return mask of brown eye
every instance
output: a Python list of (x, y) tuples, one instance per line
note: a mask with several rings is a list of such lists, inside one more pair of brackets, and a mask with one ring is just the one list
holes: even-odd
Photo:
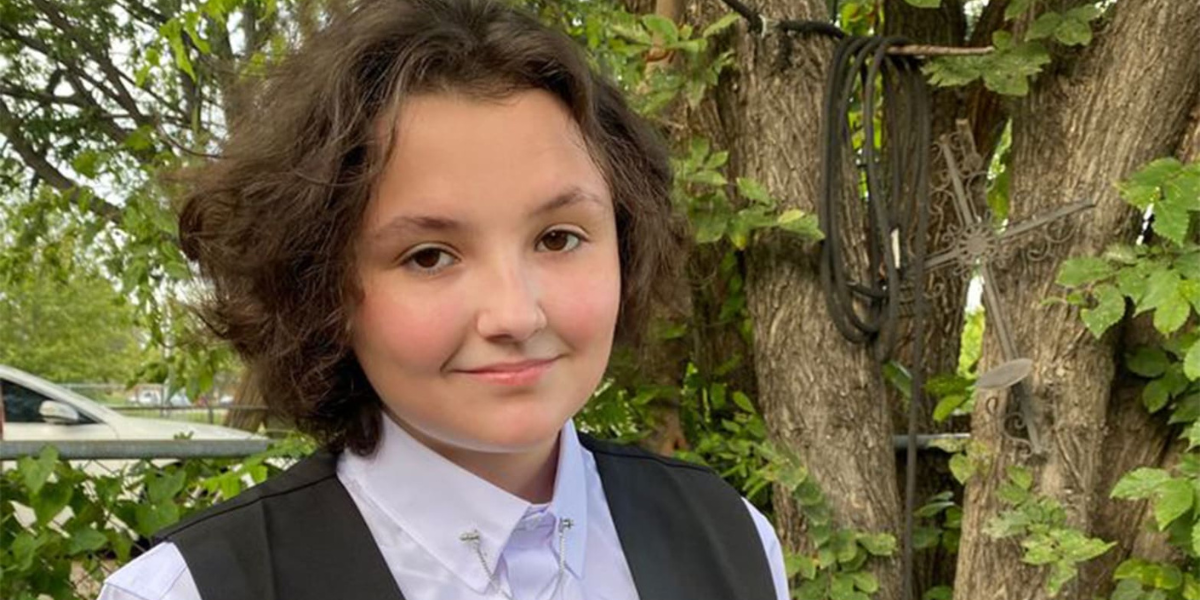
[(434, 247), (427, 247), (411, 253), (408, 257), (401, 261), (404, 266), (424, 274), (433, 274), (452, 265), (456, 260), (451, 254), (442, 249)]
[(564, 252), (573, 250), (580, 245), (581, 241), (580, 236), (572, 232), (564, 230), (555, 230), (547, 233), (542, 237), (538, 245), (538, 249), (544, 249), (553, 252)]

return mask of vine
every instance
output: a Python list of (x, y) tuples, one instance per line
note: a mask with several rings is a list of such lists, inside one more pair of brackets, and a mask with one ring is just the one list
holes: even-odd
[(1160, 345), (1134, 348), (1123, 357), (1124, 368), (1146, 380), (1140, 399), (1150, 413), (1168, 412), (1167, 423), (1184, 428), (1182, 436), (1188, 442), (1179, 463), (1168, 469), (1143, 467), (1125, 474), (1110, 493), (1113, 498), (1150, 501), (1158, 531), (1166, 533), (1168, 541), (1183, 557), (1181, 564), (1133, 557), (1121, 563), (1113, 574), (1117, 583), (1112, 600), (1200, 600), (1200, 477), (1200, 453), (1193, 452), (1200, 444), (1200, 333), (1194, 325), (1194, 315), (1200, 308), (1200, 245), (1195, 242), (1194, 222), (1200, 209), (1200, 163), (1184, 164), (1171, 157), (1151, 162), (1117, 186), (1125, 202), (1143, 214), (1153, 214), (1152, 233), (1159, 243), (1110, 246), (1101, 256), (1079, 257), (1063, 262), (1057, 282), (1069, 290), (1063, 301), (1081, 307), (1080, 316), (1093, 336), (1100, 337), (1125, 316), (1130, 305), (1134, 315), (1152, 311), (1151, 323), (1164, 337)]
[[(992, 35), (993, 53), (977, 56), (937, 57), (927, 62), (923, 70), (934, 85), (949, 87), (966, 85), (981, 80), (988, 89), (1002, 95), (1025, 96), (1030, 90), (1029, 82), (1051, 61), (1051, 53), (1046, 44), (1055, 43), (1065, 46), (1084, 46), (1090, 44), (1093, 36), (1092, 23), (1103, 15), (1102, 2), (1093, 2), (1062, 12), (1043, 9), (1021, 35), (1007, 30), (998, 30)], [(1005, 7), (1004, 20), (1009, 23), (1021, 19), (1036, 10), (1037, 0), (1014, 0)], [(941, 3), (935, 0), (934, 6)]]

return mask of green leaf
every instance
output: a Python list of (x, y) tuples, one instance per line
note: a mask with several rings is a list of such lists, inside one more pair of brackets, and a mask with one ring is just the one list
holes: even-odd
[(735, 391), (731, 396), (734, 403), (741, 410), (748, 413), (757, 414), (757, 412), (750, 399), (746, 394), (740, 391)]
[(1200, 342), (1195, 342), (1189, 349), (1185, 357), (1183, 368), (1186, 376), (1192, 381), (1200, 379)]
[(1132, 265), (1137, 264), (1140, 254), (1139, 247), (1121, 243), (1109, 245), (1102, 256), (1108, 261), (1122, 265)]
[(639, 46), (649, 46), (653, 43), (652, 39), (645, 29), (638, 27), (632, 27), (617, 23), (613, 23), (608, 26), (613, 33), (620, 37), (635, 43)]
[(1028, 538), (1022, 541), (1021, 545), (1026, 550), (1021, 560), (1028, 564), (1039, 566), (1058, 561), (1060, 558), (1056, 550), (1049, 540), (1040, 536), (1036, 538)]
[(102, 158), (101, 153), (93, 150), (84, 150), (77, 154), (71, 161), (72, 168), (77, 172), (85, 177), (94, 179), (97, 175), (98, 166)]
[(933, 412), (933, 419), (937, 422), (943, 422), (951, 416), (959, 408), (967, 402), (967, 395), (948, 395), (939, 400)]
[[(1184, 396), (1176, 401), (1171, 415), (1167, 423), (1171, 425), (1182, 423), (1191, 423), (1200, 419), (1200, 393), (1192, 393)], [(1196, 474), (1200, 477), (1200, 471)]]
[(691, 174), (689, 180), (695, 183), (716, 187), (725, 186), (728, 182), (724, 175), (717, 171), (709, 169), (701, 169)]
[(1191, 304), (1178, 292), (1165, 300), (1155, 311), (1153, 321), (1155, 328), (1165, 335), (1173, 333), (1183, 326), (1191, 312)]
[(660, 36), (661, 40), (666, 43), (673, 43), (679, 40), (679, 32), (676, 24), (670, 18), (655, 14), (646, 14), (641, 17), (642, 22), (645, 27), (654, 34)]
[(1125, 579), (1115, 587), (1110, 600), (1142, 600), (1143, 596), (1143, 591), (1142, 586), (1138, 581), (1131, 579)]
[(868, 594), (875, 594), (879, 589), (879, 584), (874, 575), (866, 571), (858, 571), (849, 574), (854, 582), (854, 586), (861, 591)]
[(1187, 512), (1192, 506), (1194, 499), (1194, 491), (1191, 483), (1183, 479), (1173, 479), (1163, 482), (1159, 487), (1159, 494), (1154, 503), (1154, 511), (1157, 523), (1160, 531), (1165, 530), (1170, 523)]
[(1012, 0), (1005, 9), (1004, 16), (1005, 21), (1011, 20), (1023, 14), (1028, 11), (1034, 0)]
[(105, 545), (107, 538), (104, 534), (98, 531), (93, 527), (85, 525), (73, 529), (70, 533), (70, 543), (68, 549), (69, 554), (74, 555), (97, 550)]
[(1137, 305), (1141, 303), (1147, 291), (1148, 283), (1146, 274), (1143, 269), (1135, 268), (1125, 268), (1117, 271), (1116, 282), (1117, 286), (1121, 293), (1127, 296)]
[(1172, 479), (1169, 473), (1162, 469), (1143, 467), (1130, 472), (1123, 476), (1118, 482), (1109, 497), (1123, 499), (1141, 499), (1146, 498), (1156, 493), (1159, 488)]
[(779, 215), (777, 222), (781, 229), (800, 235), (806, 239), (812, 241), (818, 241), (824, 238), (823, 234), (819, 228), (819, 222), (815, 215), (806, 214), (798, 209), (788, 209)]
[(1063, 586), (1077, 575), (1078, 569), (1072, 563), (1062, 562), (1056, 562), (1051, 567), (1050, 574), (1048, 578), (1046, 588), (1051, 596), (1056, 596), (1061, 590)]
[(876, 534), (860, 534), (858, 538), (858, 542), (869, 553), (874, 556), (891, 556), (896, 552), (897, 542), (895, 537), (886, 533), (878, 533)]
[(1130, 371), (1142, 377), (1153, 378), (1161, 376), (1170, 364), (1170, 360), (1165, 351), (1157, 347), (1143, 346), (1126, 355), (1125, 365)]
[(701, 244), (712, 243), (718, 241), (725, 235), (729, 222), (729, 215), (725, 214), (704, 213), (693, 217), (692, 221), (694, 229), (694, 236), (697, 243)]
[(1182, 170), (1176, 176), (1164, 184), (1163, 189), (1164, 200), (1185, 208), (1190, 211), (1200, 210), (1200, 174), (1194, 174), (1187, 170)]
[(75, 490), (72, 485), (63, 481), (56, 481), (47, 484), (38, 493), (30, 498), (31, 506), (34, 510), (38, 523), (44, 525), (50, 523), (69, 503)]
[(1092, 33), (1091, 28), (1087, 22), (1068, 17), (1063, 19), (1054, 32), (1054, 38), (1059, 42), (1068, 46), (1084, 46), (1089, 44), (1092, 40)]
[(169, 502), (182, 490), (186, 482), (186, 473), (182, 468), (171, 473), (160, 475), (148, 478), (147, 485), (147, 495), (150, 502), (155, 504)]
[(1153, 222), (1153, 231), (1178, 246), (1184, 246), (1190, 223), (1190, 216), (1187, 206), (1165, 197), (1154, 205)]
[[(1014, 46), (1014, 40), (1011, 32), (1004, 30), (998, 30), (992, 33), (992, 42), (995, 49), (1002, 51), (1011, 50)], [(1007, 172), (1007, 167), (1004, 171)]]
[(912, 395), (912, 385), (911, 376), (907, 369), (900, 363), (894, 360), (886, 363), (882, 366), (882, 373), (886, 381), (890, 383), (904, 398), (911, 399)]
[(1178, 288), (1179, 294), (1190, 303), (1193, 309), (1200, 307), (1200, 280), (1192, 279), (1184, 279), (1180, 284)]
[(960, 483), (965, 485), (974, 474), (976, 470), (975, 464), (965, 455), (961, 453), (956, 453), (950, 457), (948, 463), (953, 476)]
[(1089, 538), (1079, 531), (1074, 529), (1059, 530), (1058, 535), (1053, 535), (1057, 540), (1060, 547), (1060, 551), (1064, 558), (1072, 562), (1081, 562), (1091, 560), (1105, 553), (1114, 546), (1116, 542), (1106, 542), (1097, 538)]
[(913, 547), (918, 550), (928, 549), (937, 546), (941, 538), (941, 529), (936, 527), (920, 526), (916, 526), (913, 532)]
[(1184, 580), (1182, 594), (1183, 600), (1200, 600), (1200, 582), (1189, 573), (1184, 575)]
[(706, 38), (710, 37), (723, 31), (728, 28), (741, 19), (741, 16), (736, 13), (728, 13), (720, 19), (706, 27), (702, 32), (701, 37)]
[(953, 587), (942, 585), (928, 589), (922, 596), (922, 600), (953, 600)]
[(1143, 388), (1142, 395), (1143, 404), (1152, 415), (1166, 406), (1170, 398), (1170, 386), (1168, 380), (1161, 378), (1150, 382)]
[(1038, 17), (1030, 27), (1026, 35), (1026, 39), (1031, 40), (1036, 40), (1048, 38), (1053, 35), (1063, 20), (1062, 15), (1053, 11), (1044, 13)]
[(1019, 465), (1010, 465), (1007, 469), (1008, 478), (1019, 488), (1027, 491), (1031, 489), (1032, 485), (1032, 475), (1028, 469)]
[(829, 596), (830, 600), (856, 600), (854, 585), (854, 581), (847, 574), (841, 573), (834, 573), (830, 580)]
[(1178, 289), (1181, 279), (1178, 273), (1172, 269), (1160, 268), (1153, 271), (1148, 278), (1146, 294), (1138, 307), (1139, 310), (1155, 309), (1179, 295)]
[(824, 498), (819, 487), (816, 483), (809, 478), (801, 482), (796, 488), (793, 494), (799, 504), (803, 507), (808, 507), (817, 505), (823, 502)]
[(922, 72), (928, 77), (931, 84), (942, 87), (953, 87), (966, 85), (980, 78), (986, 69), (987, 61), (981, 57), (968, 56), (964, 57), (938, 57), (926, 62), (922, 68)]
[(939, 8), (941, 5), (941, 0), (905, 0), (907, 4), (919, 8)]
[(18, 469), (21, 474), (25, 488), (33, 495), (37, 495), (54, 470), (54, 466), (58, 459), (58, 451), (53, 445), (46, 445), (41, 449), (37, 458), (21, 457), (18, 462)]
[(9, 550), (13, 557), (13, 564), (17, 571), (27, 571), (31, 566), (38, 549), (46, 543), (46, 538), (39, 536), (34, 536), (26, 531), (20, 531), (12, 542)]
[(1086, 4), (1067, 11), (1064, 16), (1070, 19), (1081, 21), (1086, 23), (1094, 20), (1100, 17), (1103, 12), (1101, 8), (1095, 4)]
[(1102, 284), (1095, 289), (1094, 294), (1097, 300), (1097, 305), (1093, 308), (1086, 308), (1081, 311), (1081, 317), (1088, 329), (1098, 338), (1113, 325), (1120, 321), (1125, 312), (1125, 298), (1116, 288), (1109, 284)]
[(1154, 586), (1159, 589), (1166, 590), (1173, 590), (1179, 588), (1183, 583), (1183, 574), (1177, 566), (1170, 564), (1164, 564), (1159, 568), (1154, 582)]
[(839, 563), (849, 563), (855, 559), (859, 551), (852, 532), (846, 529), (842, 529), (835, 532), (831, 543)]
[(152, 503), (142, 503), (137, 505), (135, 509), (135, 528), (137, 532), (145, 537), (149, 537), (161, 529), (177, 522), (180, 518), (179, 507), (174, 503), (169, 501), (156, 504)]
[(1187, 450), (1189, 451), (1198, 446), (1200, 446), (1200, 421), (1192, 423), (1184, 433), (1182, 437), (1188, 439), (1189, 443)]
[(797, 554), (785, 553), (785, 568), (789, 579), (794, 578), (797, 574), (804, 579), (809, 580), (813, 579), (816, 574), (816, 563), (812, 558), (804, 554)]
[(996, 491), (997, 498), (1009, 505), (1018, 505), (1030, 499), (1031, 495), (1029, 491), (1011, 482), (1005, 482), (1000, 484)]
[(1118, 184), (1118, 188), (1127, 201), (1142, 210), (1148, 208), (1160, 195), (1159, 188), (1163, 187), (1169, 180), (1177, 176), (1183, 169), (1182, 163), (1174, 157), (1168, 157), (1155, 160), (1147, 164), (1123, 182)]
[(1056, 282), (1060, 285), (1067, 287), (1076, 287), (1088, 284), (1108, 277), (1113, 274), (1113, 270), (1105, 259), (1097, 257), (1081, 257), (1069, 259), (1063, 262)]
[(768, 206), (774, 206), (774, 201), (761, 183), (754, 179), (742, 177), (738, 177), (735, 181), (739, 192), (742, 196), (751, 201)]
[(1120, 580), (1135, 579), (1142, 580), (1146, 575), (1147, 569), (1153, 566), (1144, 560), (1136, 558), (1131, 558), (1123, 561), (1118, 565), (1113, 574), (1113, 580)]

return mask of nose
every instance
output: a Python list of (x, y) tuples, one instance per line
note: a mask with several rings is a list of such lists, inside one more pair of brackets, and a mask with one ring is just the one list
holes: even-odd
[(519, 259), (498, 261), (492, 270), (492, 274), (480, 291), (477, 330), (481, 336), (490, 340), (516, 342), (526, 341), (546, 326), (546, 316), (541, 305), (540, 291), (537, 279), (531, 268)]

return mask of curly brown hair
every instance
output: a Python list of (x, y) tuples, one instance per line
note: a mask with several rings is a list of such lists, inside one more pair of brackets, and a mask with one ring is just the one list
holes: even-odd
[(250, 110), (233, 123), (221, 156), (185, 173), (179, 235), (184, 253), (197, 263), (210, 292), (197, 311), (217, 336), (231, 343), (247, 365), (250, 383), (272, 411), (282, 415), (330, 449), (372, 454), (380, 433), (380, 402), (351, 351), (348, 323), (361, 291), (356, 275), (354, 250), (372, 187), (393, 146), (392, 127), (406, 96), (423, 93), (453, 92), (483, 99), (501, 98), (521, 90), (542, 89), (554, 94), (569, 109), (613, 193), (623, 287), (616, 339), (626, 344), (639, 338), (651, 302), (662, 293), (675, 272), (682, 232), (669, 200), (671, 176), (667, 153), (654, 131), (628, 107), (617, 88), (590, 69), (575, 42), (526, 13), (495, 0), (377, 0), (363, 2), (322, 29), (257, 85)]

